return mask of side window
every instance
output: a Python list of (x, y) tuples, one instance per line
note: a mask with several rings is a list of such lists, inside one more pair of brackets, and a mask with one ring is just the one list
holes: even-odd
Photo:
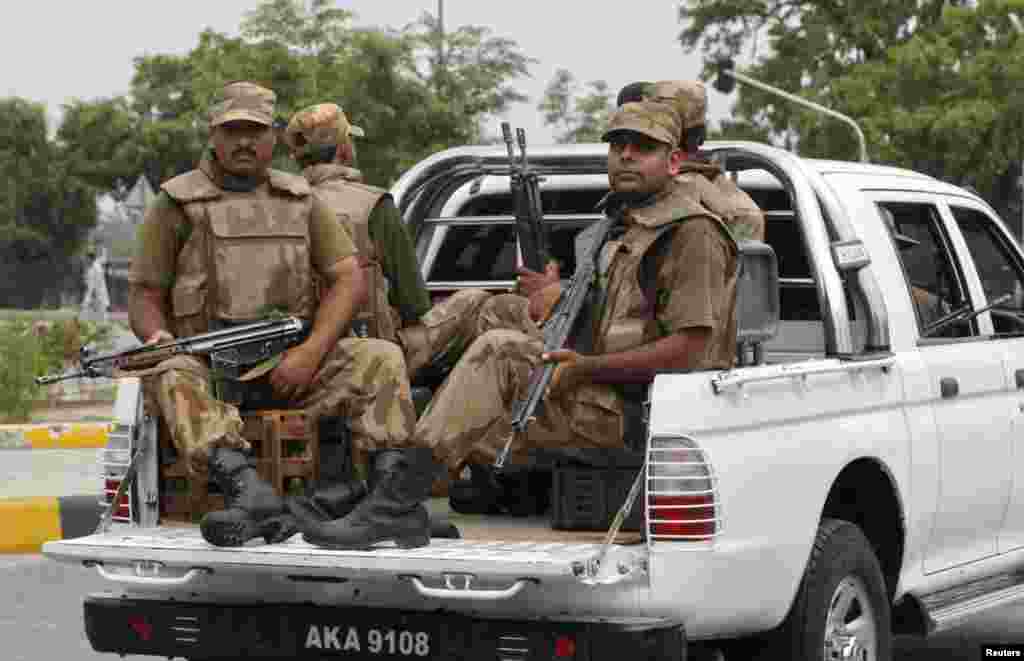
[(448, 233), (431, 269), (428, 280), (437, 281), (472, 281), (513, 280), (515, 275), (516, 247), (514, 229), (511, 225), (453, 226), (448, 227)]
[(936, 207), (926, 203), (885, 202), (879, 204), (879, 210), (888, 227), (907, 281), (910, 296), (915, 308), (921, 337), (933, 338), (951, 338), (968, 337), (977, 334), (975, 321), (942, 324), (940, 320), (954, 310), (964, 305), (967, 300), (962, 275), (953, 257)]
[(986, 304), (990, 304), (1002, 297), (1006, 299), (991, 311), (995, 333), (1024, 333), (1024, 278), (1020, 264), (992, 219), (982, 212), (975, 209), (951, 205), (951, 210), (968, 246), (969, 251), (978, 271), (986, 298)]

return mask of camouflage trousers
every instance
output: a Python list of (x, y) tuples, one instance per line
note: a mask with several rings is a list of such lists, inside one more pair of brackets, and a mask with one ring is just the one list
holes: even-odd
[(462, 353), (478, 335), (478, 317), (481, 309), (492, 295), (484, 290), (467, 289), (458, 291), (434, 306), (421, 316), (420, 323), (397, 330), (398, 340), (404, 352), (410, 380), (425, 366), (441, 359), (454, 363)]
[[(435, 459), (444, 463), (453, 478), (466, 462), (493, 463), (511, 434), (511, 408), (525, 393), (532, 369), (540, 363), (542, 343), (534, 325), (534, 334), (503, 328), (488, 330), (475, 340), (454, 368), (418, 422), (412, 437), (412, 445), (432, 448)], [(600, 384), (585, 384), (563, 396), (545, 399), (525, 433), (512, 444), (512, 458), (521, 458), (532, 448), (559, 447), (620, 447), (623, 441), (623, 400), (613, 387)]]
[[(343, 338), (325, 357), (306, 394), (294, 402), (294, 408), (303, 408), (312, 420), (327, 416), (345, 416), (352, 432), (353, 454), (361, 461), (369, 449), (406, 446), (416, 421), (403, 353), (395, 343), (377, 339)], [(203, 362), (195, 358), (182, 356), (163, 361), (143, 382), (148, 401), (154, 404), (166, 422), (176, 449), (184, 456), (191, 472), (206, 473), (210, 448), (216, 446), (249, 450), (249, 444), (242, 436), (242, 422), (238, 409), (215, 398), (212, 393), (210, 371)]]

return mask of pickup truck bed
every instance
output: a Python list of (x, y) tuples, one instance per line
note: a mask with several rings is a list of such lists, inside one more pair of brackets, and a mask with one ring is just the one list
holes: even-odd
[[(469, 515), (449, 511), (446, 499), (433, 499), (430, 504), (433, 518), (447, 518), (459, 528), (463, 539), (436, 539), (421, 549), (401, 550), (386, 544), (367, 551), (332, 551), (307, 544), (297, 535), (283, 544), (267, 545), (255, 540), (241, 549), (214, 548), (203, 540), (196, 525), (182, 525), (143, 529), (116, 525), (109, 533), (50, 543), (45, 550), (51, 558), (100, 565), (103, 574), (125, 583), (141, 586), (183, 585), (200, 580), (206, 572), (246, 573), (246, 569), (274, 566), (298, 576), (341, 580), (400, 574), (441, 576), (462, 571), (499, 580), (533, 579), (537, 580), (570, 579), (581, 576), (587, 563), (600, 552), (606, 533), (600, 532), (552, 530), (548, 518)], [(640, 532), (619, 532), (615, 546), (636, 545), (642, 541)], [(161, 571), (148, 577), (136, 567), (137, 563), (152, 567), (160, 562)], [(133, 573), (122, 573), (125, 568), (135, 568)]]

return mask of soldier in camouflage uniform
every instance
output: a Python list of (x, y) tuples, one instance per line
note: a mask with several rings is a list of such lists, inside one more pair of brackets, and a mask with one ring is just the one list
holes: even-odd
[[(415, 420), (404, 359), (397, 345), (379, 339), (341, 338), (356, 309), (366, 301), (366, 282), (351, 238), (301, 177), (269, 169), (275, 138), (272, 128), (274, 92), (249, 82), (228, 83), (210, 113), (211, 145), (197, 169), (165, 182), (143, 221), (131, 273), (130, 314), (134, 334), (149, 344), (203, 332), (228, 324), (251, 322), (275, 310), (315, 321), (308, 339), (287, 351), (264, 379), (277, 397), (307, 410), (312, 417), (344, 415), (350, 420), (355, 443), (368, 448), (405, 444)], [(284, 539), (294, 531), (294, 521), (273, 489), (259, 478), (241, 433), (242, 425), (237, 408), (214, 397), (208, 365), (192, 356), (172, 357), (143, 376), (147, 397), (165, 419), (174, 444), (195, 474), (209, 473), (225, 493), (226, 510), (208, 513), (200, 526), (205, 539), (219, 546), (235, 546), (260, 535), (269, 542)], [(313, 283), (319, 277), (320, 295)]]
[[(419, 268), (412, 241), (391, 196), (385, 190), (364, 184), (362, 173), (355, 168), (356, 150), (353, 137), (364, 137), (364, 130), (350, 123), (341, 107), (333, 103), (321, 103), (302, 109), (291, 118), (284, 132), (284, 140), (314, 191), (353, 238), (368, 282), (369, 301), (355, 313), (351, 333), (356, 336), (377, 338), (396, 343), (404, 353), (410, 381), (426, 366), (442, 360), (453, 362), (477, 335), (476, 318), (481, 305), (491, 296), (487, 291), (470, 289), (457, 292), (433, 307)], [(309, 499), (295, 499), (292, 505), (325, 518), (335, 518), (346, 514), (366, 492), (364, 482), (332, 484), (318, 491)], [(366, 455), (357, 448), (355, 463), (362, 467)]]
[(493, 462), (511, 432), (510, 409), (524, 394), (532, 369), (547, 360), (558, 364), (553, 381), (535, 421), (513, 447), (516, 451), (551, 446), (618, 447), (623, 443), (624, 417), (623, 384), (648, 382), (659, 369), (724, 369), (733, 365), (736, 349), (737, 246), (724, 222), (692, 196), (689, 187), (676, 180), (684, 155), (678, 148), (683, 121), (671, 104), (647, 101), (626, 104), (613, 115), (607, 130), (610, 194), (606, 212), (620, 224), (601, 249), (598, 262), (599, 288), (593, 323), (575, 345), (592, 348), (585, 354), (566, 349), (542, 355), (542, 343), (535, 335), (504, 329), (487, 331), (469, 347), (417, 424), (411, 440), (418, 462), (391, 474), (345, 518), (328, 523), (300, 520), (307, 541), (336, 548), (362, 548), (387, 539), (408, 547), (427, 543), (426, 515), (420, 502), (428, 495), (432, 467), (457, 471), (466, 461)]
[(680, 180), (692, 188), (692, 194), (727, 223), (737, 241), (745, 239), (764, 241), (765, 222), (763, 213), (754, 201), (736, 185), (732, 178), (725, 174), (720, 166), (710, 160), (699, 151), (706, 134), (707, 93), (704, 84), (699, 81), (660, 81), (652, 83), (644, 82), (627, 85), (619, 94), (617, 104), (644, 99), (658, 100), (674, 105), (683, 119), (684, 132), (680, 145), (686, 155), (680, 174)]
[(350, 124), (342, 109), (334, 103), (322, 103), (300, 110), (289, 122), (284, 138), (293, 156), (303, 168), (303, 175), (353, 237), (367, 270), (370, 292), (370, 301), (357, 315), (354, 326), (365, 330), (362, 334), (396, 342), (403, 348), (412, 380), (421, 368), (443, 356), (454, 359), (476, 337), (476, 312), (490, 294), (481, 290), (461, 290), (433, 308), (421, 274), (412, 241), (390, 196), (385, 190), (362, 184), (362, 173), (354, 167), (356, 155), (353, 137), (364, 137), (363, 129)]

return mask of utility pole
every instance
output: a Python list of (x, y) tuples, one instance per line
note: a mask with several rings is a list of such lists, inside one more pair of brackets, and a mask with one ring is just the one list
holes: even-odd
[(437, 18), (438, 24), (438, 70), (437, 74), (438, 78), (438, 92), (442, 94), (447, 75), (447, 67), (445, 49), (444, 5), (444, 0), (438, 0)]
[(807, 108), (811, 109), (843, 122), (854, 131), (859, 147), (859, 160), (864, 163), (869, 162), (865, 137), (857, 123), (851, 118), (841, 113), (793, 94), (784, 91), (756, 80), (736, 71), (734, 61), (730, 59), (722, 59), (717, 63), (718, 76), (713, 85), (715, 89), (724, 94), (728, 94), (732, 92), (737, 81), (775, 95)]

